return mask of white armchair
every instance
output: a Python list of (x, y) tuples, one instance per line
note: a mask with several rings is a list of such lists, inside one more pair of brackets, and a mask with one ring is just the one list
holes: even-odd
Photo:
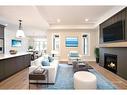
[(73, 61), (80, 60), (81, 58), (81, 56), (78, 51), (69, 51), (68, 56), (68, 64), (72, 64)]

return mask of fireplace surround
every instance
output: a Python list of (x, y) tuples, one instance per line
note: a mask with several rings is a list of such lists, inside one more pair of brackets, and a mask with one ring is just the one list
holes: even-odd
[[(99, 65), (105, 68), (105, 55), (108, 54), (109, 54), (109, 58), (111, 54), (111, 57), (113, 55), (117, 55), (112, 58), (117, 58), (117, 62), (113, 62), (116, 63), (116, 70), (118, 71), (112, 71), (121, 77), (125, 79), (127, 79), (127, 47), (121, 48), (123, 47), (119, 48), (121, 47), (116, 48), (118, 47), (112, 48), (106, 48), (102, 47), (104, 48), (100, 48), (100, 52)], [(114, 66), (114, 64), (109, 65), (112, 66)], [(108, 70), (110, 71), (109, 68)]]

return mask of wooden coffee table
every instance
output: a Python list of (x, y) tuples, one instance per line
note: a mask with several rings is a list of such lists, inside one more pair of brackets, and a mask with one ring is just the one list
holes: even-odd
[(30, 88), (31, 81), (30, 83), (30, 81), (34, 80), (34, 82), (35, 80), (37, 84), (37, 88), (39, 83), (41, 83), (38, 81), (42, 80), (46, 80), (47, 82), (46, 84), (48, 88), (48, 71), (48, 70), (42, 68), (43, 72), (41, 73), (35, 73), (35, 71), (36, 69), (29, 74), (29, 90)]

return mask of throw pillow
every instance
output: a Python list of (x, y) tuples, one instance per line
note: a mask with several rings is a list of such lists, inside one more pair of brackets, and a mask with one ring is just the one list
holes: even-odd
[(49, 60), (45, 60), (47, 59), (44, 60), (41, 62), (42, 66), (50, 66)]
[(49, 63), (50, 61), (51, 63), (54, 59), (52, 57), (48, 56)]

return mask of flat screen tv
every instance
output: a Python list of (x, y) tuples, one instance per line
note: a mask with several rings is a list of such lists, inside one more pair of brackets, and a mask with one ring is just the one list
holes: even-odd
[(21, 40), (12, 39), (12, 47), (17, 47), (21, 46)]
[(119, 21), (111, 25), (104, 28), (103, 29), (103, 42), (117, 41), (125, 40), (124, 39), (125, 37), (124, 36), (125, 28), (124, 30), (125, 26), (125, 21), (121, 21), (123, 20)]
[(67, 47), (78, 47), (78, 38), (76, 37), (67, 37), (65, 41), (66, 48)]

